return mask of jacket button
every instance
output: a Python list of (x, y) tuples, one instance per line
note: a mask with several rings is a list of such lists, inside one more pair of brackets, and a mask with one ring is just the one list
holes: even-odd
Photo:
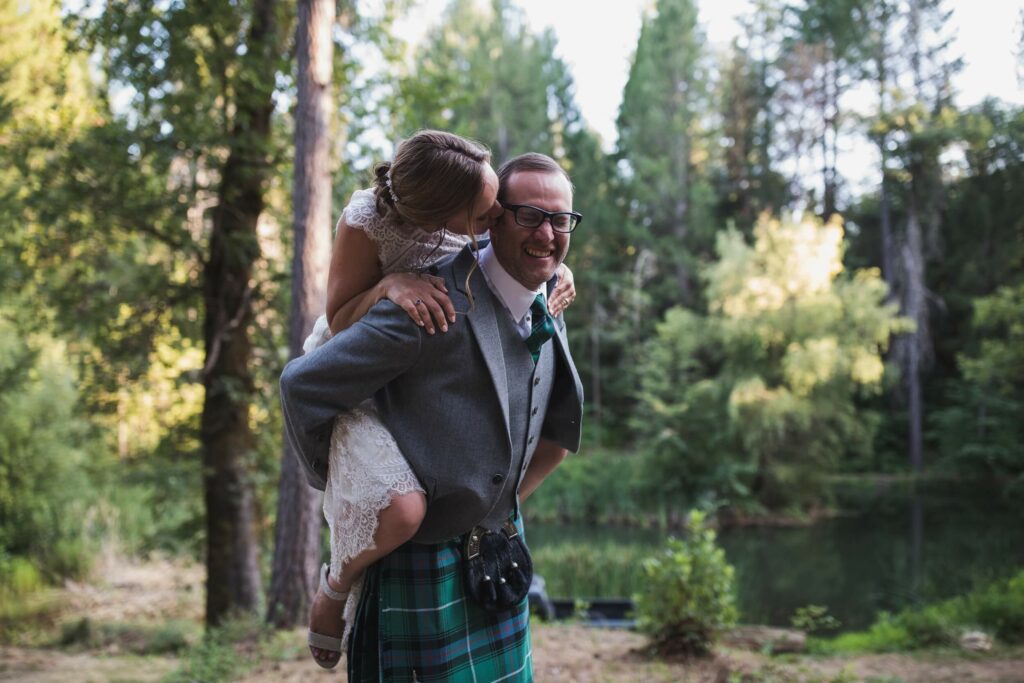
[(505, 477), (501, 474), (494, 474), (492, 478), (492, 483), (496, 485), (501, 484)]

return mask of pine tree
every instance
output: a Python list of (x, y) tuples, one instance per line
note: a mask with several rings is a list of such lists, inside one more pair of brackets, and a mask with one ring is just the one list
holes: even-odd
[(482, 142), (490, 147), (496, 166), (515, 155), (530, 151), (546, 153), (557, 158), (565, 156), (559, 140), (565, 117), (558, 94), (571, 89), (571, 80), (564, 64), (554, 56), (555, 40), (553, 32), (533, 33), (527, 27), (523, 13), (508, 0), (493, 0), (482, 6), (475, 0), (453, 0), (446, 10), (442, 23), (430, 33), (414, 59), (416, 66), (400, 83), (395, 105), (397, 134), (403, 136), (423, 127), (446, 129)]
[(648, 269), (652, 258), (662, 273), (672, 272), (672, 278), (663, 278), (666, 286), (652, 288), (654, 310), (659, 313), (674, 302), (694, 306), (700, 299), (694, 270), (698, 256), (711, 250), (708, 191), (702, 165), (707, 153), (702, 136), (703, 120), (708, 108), (708, 92), (703, 52), (705, 39), (697, 24), (697, 6), (692, 0), (658, 0), (652, 14), (644, 19), (618, 119), (619, 153), (628, 166), (629, 193), (631, 204), (630, 217), (645, 234), (637, 260), (637, 278), (641, 281), (649, 277)]
[(732, 44), (721, 68), (718, 97), (721, 109), (723, 150), (722, 169), (715, 188), (718, 199), (718, 223), (723, 224), (732, 221), (745, 232), (751, 230), (758, 216), (764, 211), (776, 214), (789, 205), (791, 198), (787, 181), (775, 168), (778, 156), (776, 138), (779, 125), (775, 95), (781, 74), (779, 66), (780, 59), (782, 7), (772, 0), (758, 0), (752, 13), (742, 22), (743, 32)]

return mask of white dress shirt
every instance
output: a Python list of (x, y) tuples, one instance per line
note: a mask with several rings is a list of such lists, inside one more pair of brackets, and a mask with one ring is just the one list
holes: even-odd
[(501, 302), (517, 326), (520, 336), (525, 340), (532, 331), (532, 315), (529, 309), (538, 294), (544, 296), (544, 304), (546, 308), (546, 288), (543, 284), (536, 290), (529, 290), (511, 276), (499, 262), (489, 243), (480, 250), (479, 257), (480, 268), (489, 287)]

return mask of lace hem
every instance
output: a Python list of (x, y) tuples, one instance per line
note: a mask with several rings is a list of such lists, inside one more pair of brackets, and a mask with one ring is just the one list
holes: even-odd
[(336, 419), (332, 435), (323, 508), (330, 529), (331, 551), (331, 574), (339, 577), (342, 566), (355, 556), (375, 546), (373, 539), (378, 527), (380, 512), (390, 504), (393, 497), (424, 490), (402, 454), (392, 436), (380, 420), (372, 403), (366, 402), (348, 413), (342, 414)]

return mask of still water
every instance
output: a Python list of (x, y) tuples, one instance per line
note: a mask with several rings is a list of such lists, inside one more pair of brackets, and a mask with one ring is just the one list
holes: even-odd
[[(861, 629), (871, 624), (880, 610), (892, 611), (965, 593), (979, 583), (1007, 576), (1024, 568), (1024, 502), (1004, 500), (999, 494), (949, 488), (922, 493), (894, 492), (883, 488), (841, 496), (842, 515), (803, 527), (751, 527), (727, 529), (718, 538), (735, 570), (741, 621), (786, 626), (797, 608), (810, 604), (824, 605), (842, 623), (841, 630)], [(535, 550), (567, 542), (657, 550), (669, 534), (659, 530), (629, 528), (572, 526), (534, 523), (528, 526), (529, 543)], [(551, 597), (605, 597), (574, 583), (575, 595)]]

